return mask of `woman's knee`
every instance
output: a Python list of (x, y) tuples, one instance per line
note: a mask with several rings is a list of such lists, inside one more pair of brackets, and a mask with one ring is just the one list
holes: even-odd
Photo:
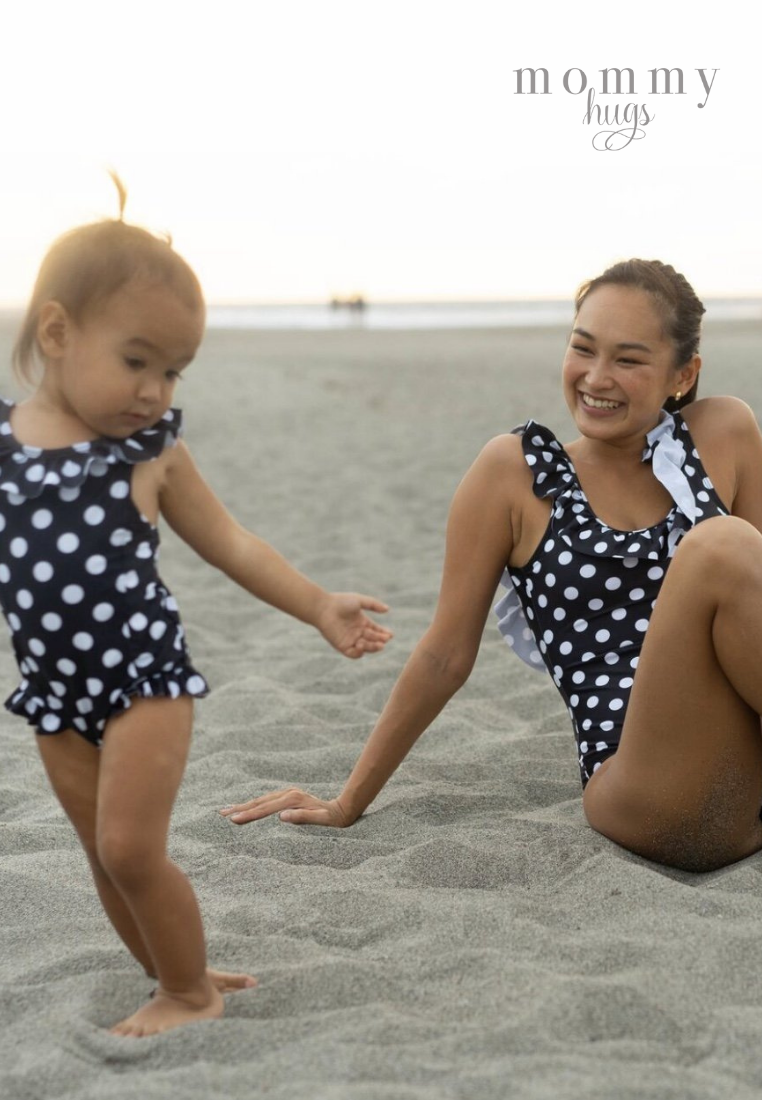
[(680, 541), (676, 554), (685, 557), (687, 550), (708, 555), (717, 554), (724, 558), (749, 552), (759, 553), (762, 549), (762, 534), (748, 521), (736, 516), (716, 516), (695, 525)]
[(687, 569), (695, 569), (701, 576), (702, 580), (713, 583), (735, 586), (743, 582), (755, 581), (762, 586), (762, 535), (752, 524), (738, 517), (726, 516), (711, 518), (697, 525), (683, 537), (678, 546), (674, 557), (675, 573), (679, 574)]

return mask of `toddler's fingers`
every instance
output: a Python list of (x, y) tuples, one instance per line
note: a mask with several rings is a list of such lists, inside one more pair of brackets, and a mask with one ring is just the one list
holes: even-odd
[(373, 622), (372, 620), (368, 620), (368, 624), (364, 630), (365, 637), (371, 637), (374, 639), (382, 639), (387, 640), (394, 636), (392, 631)]
[(367, 610), (375, 611), (383, 614), (389, 610), (389, 606), (376, 598), (371, 596), (361, 594), (357, 594), (361, 602), (361, 607)]

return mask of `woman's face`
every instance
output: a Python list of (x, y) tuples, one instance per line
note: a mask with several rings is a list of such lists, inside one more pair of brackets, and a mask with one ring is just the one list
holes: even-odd
[(664, 320), (657, 304), (647, 292), (635, 288), (607, 285), (592, 291), (585, 299), (577, 315), (563, 364), (563, 382), (565, 398), (579, 431), (585, 436), (612, 442), (624, 441), (631, 437), (640, 439), (658, 423), (663, 403), (679, 389), (684, 393), (690, 388), (699, 364), (698, 356), (678, 369), (674, 367), (675, 345), (664, 329)]

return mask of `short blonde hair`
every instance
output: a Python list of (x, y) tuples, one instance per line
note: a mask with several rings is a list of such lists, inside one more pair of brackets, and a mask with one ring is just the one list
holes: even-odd
[(169, 239), (158, 237), (144, 229), (113, 218), (71, 229), (55, 241), (44, 258), (13, 351), (13, 366), (19, 380), (30, 382), (39, 359), (37, 329), (40, 310), (45, 302), (54, 300), (60, 303), (75, 322), (80, 323), (87, 313), (103, 303), (127, 283), (135, 279), (170, 287), (187, 306), (204, 310), (203, 294), (197, 277), (186, 261), (175, 252)]

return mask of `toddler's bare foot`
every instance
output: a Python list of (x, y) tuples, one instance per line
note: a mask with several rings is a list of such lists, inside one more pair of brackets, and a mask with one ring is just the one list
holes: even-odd
[(206, 973), (213, 986), (222, 994), (233, 993), (255, 987), (257, 983), (257, 979), (247, 974), (228, 972), (208, 968)]
[(223, 1016), (224, 1004), (222, 996), (218, 989), (210, 982), (205, 993), (187, 1000), (168, 994), (159, 987), (152, 998), (135, 1013), (110, 1029), (111, 1034), (129, 1037), (143, 1037), (207, 1019), (217, 1018)]

